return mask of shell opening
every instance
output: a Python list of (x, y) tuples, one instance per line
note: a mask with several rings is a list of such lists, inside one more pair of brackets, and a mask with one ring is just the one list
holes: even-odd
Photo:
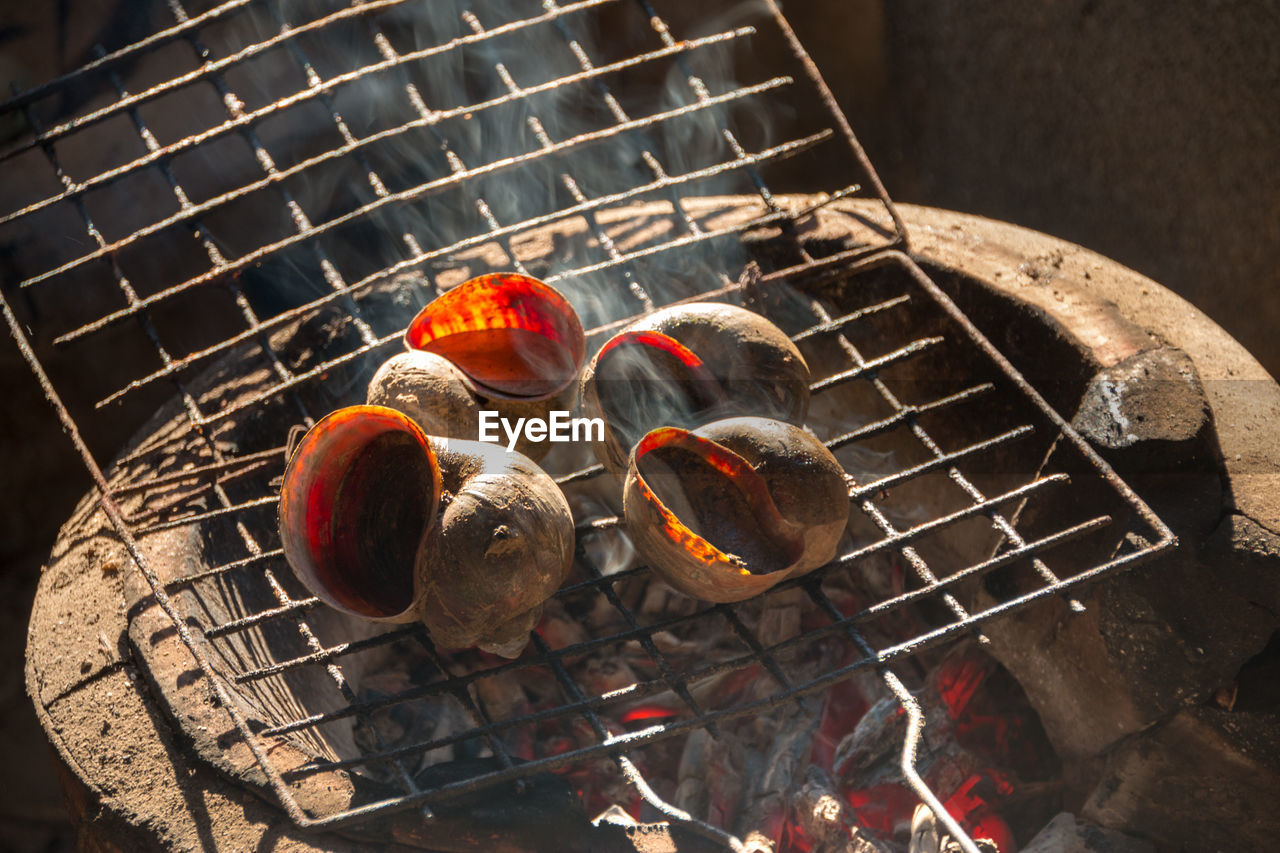
[(408, 347), (437, 354), (451, 361), (474, 383), (478, 391), (492, 396), (541, 399), (557, 394), (573, 382), (585, 361), (585, 334), (576, 312), (560, 292), (528, 276), (502, 273), (475, 277), (437, 297), (420, 311), (408, 327), (405, 338)]
[(635, 468), (642, 496), (658, 509), (662, 535), (683, 549), (690, 556), (708, 564), (729, 561), (744, 575), (763, 575), (790, 568), (800, 557), (805, 546), (800, 531), (781, 516), (763, 478), (739, 455), (717, 443), (678, 428), (666, 427), (650, 431), (635, 448)]
[(436, 457), (420, 428), (400, 412), (376, 406), (357, 406), (339, 410), (320, 421), (303, 439), (288, 466), (282, 487), (281, 530), (286, 556), (301, 581), (322, 600), (340, 610), (368, 618), (383, 619), (399, 616), (413, 607), (415, 595), (415, 563), (422, 543), (435, 518), (440, 495), (440, 476)]
[(694, 352), (664, 333), (653, 331), (632, 331), (618, 334), (604, 346), (598, 356), (593, 380), (601, 411), (606, 421), (625, 447), (631, 447), (655, 426), (669, 424), (691, 427), (714, 417), (725, 401), (722, 387), (704, 363)]

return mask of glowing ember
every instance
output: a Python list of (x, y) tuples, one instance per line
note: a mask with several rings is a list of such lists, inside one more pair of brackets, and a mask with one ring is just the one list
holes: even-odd
[(1017, 847), (1009, 826), (996, 810), (997, 805), (1014, 790), (1005, 776), (994, 769), (969, 777), (944, 803), (945, 807), (968, 831), (972, 838), (987, 838), (994, 842), (1002, 853), (1016, 853)]
[(640, 706), (624, 713), (620, 718), (622, 723), (629, 726), (635, 723), (666, 719), (676, 716), (676, 712), (669, 708), (657, 706)]
[[(962, 646), (939, 660), (918, 695), (927, 715), (925, 734), (917, 755), (916, 768), (947, 809), (972, 838), (989, 838), (1002, 853), (1015, 853), (1018, 849), (1009, 814), (1020, 788), (1054, 771), (1054, 759), (1036, 719), (1012, 678), (983, 653)], [(859, 694), (847, 688), (829, 693), (812, 756), (818, 761), (828, 761), (842, 783), (841, 794), (859, 824), (885, 839), (902, 838), (919, 801), (901, 773), (900, 760), (907, 719), (894, 699), (885, 698), (868, 707), (858, 704)], [(843, 731), (847, 734), (832, 751), (828, 744)]]

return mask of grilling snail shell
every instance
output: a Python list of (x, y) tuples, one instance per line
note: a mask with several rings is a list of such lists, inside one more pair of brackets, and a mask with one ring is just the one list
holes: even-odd
[(827, 447), (801, 428), (772, 419), (745, 417), (719, 420), (692, 430), (664, 426), (647, 433), (630, 453), (624, 489), (624, 518), (634, 546), (655, 572), (675, 588), (691, 596), (713, 602), (738, 601), (762, 592), (784, 580), (812, 570), (832, 560), (848, 520), (849, 500), (844, 472)]
[(442, 356), (418, 350), (411, 350), (394, 356), (382, 364), (369, 384), (366, 400), (368, 404), (394, 408), (409, 416), (429, 434), (451, 436), (475, 436), (478, 432), (478, 401), (464, 374)]
[[(429, 434), (470, 439), (478, 439), (480, 410), (490, 407), (506, 418), (545, 418), (551, 409), (568, 406), (562, 394), (543, 400), (501, 399), (481, 396), (463, 372), (444, 357), (420, 350), (411, 350), (392, 357), (380, 367), (369, 384), (366, 400), (368, 404), (393, 408), (411, 417)], [(528, 441), (522, 432), (514, 449), (536, 460), (545, 455), (549, 448), (549, 443)]]
[(663, 308), (632, 323), (601, 348), (584, 372), (581, 385), (583, 414), (604, 420), (604, 439), (593, 444), (596, 456), (609, 471), (622, 477), (631, 447), (650, 430), (663, 425), (691, 429), (714, 420), (737, 415), (756, 415), (795, 424), (802, 424), (808, 408), (810, 372), (803, 356), (782, 330), (761, 315), (736, 306), (716, 303), (690, 303)]
[(405, 622), (420, 618), (439, 645), (450, 649), (474, 646), (505, 656), (519, 655), (540, 615), (543, 602), (560, 586), (572, 559), (574, 533), (569, 507), (556, 483), (527, 457), (490, 444), (429, 436), (409, 416), (387, 407), (362, 405), (340, 409), (323, 418), (303, 438), (288, 465), (281, 490), (280, 527), (285, 556), (301, 582), (322, 601), (343, 612), (376, 621)]
[[(369, 385), (367, 403), (395, 408), (415, 419), (429, 433), (469, 439), (478, 439), (479, 410), (489, 408), (506, 418), (545, 418), (552, 408), (568, 408), (574, 389), (574, 382), (585, 359), (585, 335), (576, 312), (560, 292), (533, 278), (511, 272), (475, 277), (440, 295), (419, 312), (405, 333), (407, 352), (394, 356), (382, 365)], [(548, 444), (527, 442), (522, 437), (515, 449), (537, 459), (548, 450)]]

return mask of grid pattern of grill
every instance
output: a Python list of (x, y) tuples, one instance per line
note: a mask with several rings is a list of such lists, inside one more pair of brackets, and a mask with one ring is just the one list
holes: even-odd
[[(13, 169), (41, 156), (58, 183), (0, 209), (0, 234), (73, 220), (80, 231), (66, 258), (50, 251), (4, 299), (5, 317), (95, 477), (107, 513), (288, 812), (302, 826), (344, 825), (462, 793), (607, 753), (652, 804), (714, 838), (728, 836), (669, 807), (649, 789), (631, 756), (647, 745), (815, 694), (859, 670), (877, 667), (918, 725), (920, 710), (886, 665), (1009, 612), (1150, 556), (1173, 541), (1166, 529), (1020, 377), (908, 256), (902, 224), (838, 110), (775, 5), (762, 27), (729, 28), (685, 40), (648, 0), (519, 3), (450, 12), (454, 30), (404, 39), (405, 0), (379, 0), (335, 8), (307, 20), (287, 19), (276, 5), (236, 0), (196, 13), (171, 0), (172, 24), (142, 42), (104, 55), (73, 75), (11, 98), (0, 110), (21, 110), (34, 133), (4, 155)], [(272, 482), (285, 460), (279, 441), (228, 447), (218, 428), (255, 409), (280, 409), (280, 422), (311, 424), (324, 386), (397, 347), (404, 324), (369, 309), (377, 289), (405, 270), (420, 273), (428, 299), (458, 256), (494, 247), (505, 264), (561, 286), (583, 313), (595, 344), (631, 317), (684, 298), (762, 298), (790, 284), (887, 275), (891, 291), (836, 317), (829, 301), (807, 297), (790, 330), (801, 347), (823, 347), (840, 368), (813, 383), (815, 400), (857, 388), (878, 416), (822, 437), (835, 452), (904, 435), (919, 454), (874, 475), (859, 470), (850, 496), (866, 527), (862, 539), (825, 568), (798, 582), (824, 623), (776, 643), (762, 640), (740, 605), (720, 605), (647, 622), (618, 592), (643, 566), (604, 574), (584, 543), (621, 534), (615, 517), (579, 518), (578, 579), (557, 594), (567, 604), (602, 597), (627, 627), (557, 648), (537, 634), (521, 660), (458, 674), (417, 627), (360, 640), (326, 643), (308, 621), (319, 602), (294, 593), (274, 535)], [(91, 453), (80, 428), (161, 386), (182, 398), (187, 436), (205, 442), (202, 465), (112, 485)], [(146, 353), (124, 385), (60, 397), (10, 307), (13, 294), (56, 300), (83, 293), (86, 316), (41, 334), (84, 362), (125, 334), (144, 337)], [(1068, 487), (1068, 476), (1037, 471), (993, 489), (983, 483), (983, 456), (1031, 438), (1073, 453), (1108, 489), (1115, 505), (1028, 535), (1016, 528), (1020, 509), (1043, 492)], [(789, 209), (771, 192), (763, 175), (787, 157), (828, 182), (831, 202), (863, 192), (880, 203), (892, 228), (861, 244), (815, 258), (795, 232), (812, 210)], [(243, 542), (243, 556), (167, 584), (146, 564), (137, 537), (187, 525), (230, 525)], [(341, 698), (340, 709), (254, 727), (229, 694), (308, 666), (323, 669)], [(402, 640), (417, 643), (435, 664), (437, 678), (388, 697), (362, 699), (343, 674), (344, 659)], [(336, 814), (306, 814), (291, 796), (290, 783), (306, 775), (375, 765), (391, 769), (401, 792)], [(388, 745), (368, 721), (380, 709), (434, 695), (452, 695), (472, 715), (470, 728), (433, 741)], [(269, 744), (347, 719), (361, 720), (375, 735), (375, 749), (281, 773), (271, 762)], [(273, 605), (221, 623), (190, 626), (174, 598), (180, 590), (231, 578), (265, 586)], [(496, 718), (477, 696), (474, 683), (514, 669), (544, 669), (559, 684), (562, 701), (528, 715)], [(852, 609), (833, 603), (827, 581), (883, 554), (896, 554), (909, 573), (906, 589)], [(638, 642), (655, 675), (622, 691), (592, 692), (573, 674), (572, 660)], [(229, 353), (252, 351), (269, 378), (231, 405), (209, 406), (188, 382)], [(1040, 555), (1056, 546), (1101, 534), (1116, 512), (1133, 513), (1145, 536), (1061, 577)], [(430, 749), (483, 741), (501, 766), (463, 780), (427, 787), (415, 781), (412, 762)], [(270, 623), (290, 624), (301, 640), (300, 653), (228, 673), (217, 643)], [(774, 37), (799, 74), (726, 85), (717, 70), (744, 41)], [(654, 636), (719, 619), (741, 653), (695, 664), (662, 652)], [(508, 745), (515, 729), (571, 719), (585, 721), (592, 742), (554, 755), (513, 756)], [(956, 358), (958, 352), (985, 367), (978, 381), (924, 384), (928, 392), (906, 399), (893, 371), (918, 360)], [(61, 152), (123, 123), (142, 146), (107, 168), (79, 176)], [(571, 220), (584, 222), (593, 251), (546, 268), (521, 243), (529, 234)], [(350, 334), (335, 351), (303, 360), (291, 355), (283, 329), (317, 314), (346, 318)], [(1001, 544), (982, 560), (940, 566), (927, 543), (975, 520), (988, 526)], [(226, 118), (162, 144), (155, 117), (210, 87)], [(992, 397), (1017, 401), (1015, 420), (987, 434), (948, 444), (929, 423), (972, 422), (963, 409)], [(804, 96), (825, 105), (830, 124), (773, 141), (750, 120)], [(711, 676), (756, 666), (771, 685), (752, 699), (709, 708), (690, 688)], [(897, 518), (882, 499), (890, 490), (937, 480), (961, 502), (923, 519)], [(666, 691), (685, 707), (669, 722), (625, 732), (609, 724), (608, 709)], [(979, 613), (967, 609), (956, 592), (985, 575), (1020, 565), (1035, 579)], [(743, 277), (745, 237), (768, 227), (789, 239), (790, 261), (761, 275)], [(654, 197), (669, 201), (666, 227), (621, 239), (608, 214)], [(736, 191), (758, 195), (759, 215), (718, 224), (699, 214), (693, 196)], [(177, 485), (207, 508), (175, 516), (123, 513), (122, 502)], [(75, 116), (42, 120), (41, 105), (87, 80), (108, 82), (109, 94)], [(236, 139), (254, 174), (234, 171), (193, 188), (191, 155), (222, 157)], [(194, 67), (130, 93), (121, 75), (150, 56), (172, 64), (178, 48)], [(849, 647), (845, 664), (798, 680), (788, 661), (822, 641)], [(302, 114), (324, 142), (318, 151), (280, 147), (272, 119)], [(942, 607), (905, 637), (865, 627), (930, 601)], [(120, 225), (103, 209), (158, 176), (160, 191)], [(216, 303), (234, 325), (207, 342), (191, 329), (190, 312)], [(351, 121), (350, 88), (375, 98), (382, 125)], [(246, 82), (285, 67), (294, 75), (284, 88), (245, 94)], [(246, 20), (256, 37), (222, 55), (206, 46), (206, 31), (242, 38)], [(557, 474), (566, 491), (587, 487), (603, 472), (595, 466)], [(461, 65), (470, 76), (446, 95), (433, 89), (433, 74)], [(353, 44), (346, 68), (313, 40), (323, 37)], [(592, 26), (626, 35), (612, 51), (591, 43)], [(903, 764), (922, 798), (943, 812), (912, 770), (909, 738)], [(327, 206), (316, 207), (317, 186), (340, 186)], [(272, 213), (246, 229), (240, 216), (269, 209)], [(166, 449), (146, 444), (125, 465)], [(160, 255), (181, 257), (172, 265), (147, 263)], [(708, 141), (690, 154), (688, 138)], [(884, 329), (910, 330), (896, 341)]]

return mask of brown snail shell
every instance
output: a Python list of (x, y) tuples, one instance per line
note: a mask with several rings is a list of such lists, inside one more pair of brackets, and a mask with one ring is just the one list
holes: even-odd
[(421, 619), (437, 644), (447, 648), (476, 646), (509, 657), (520, 653), (545, 601), (560, 585), (572, 561), (574, 534), (569, 507), (556, 483), (528, 458), (490, 444), (429, 436), (409, 416), (390, 408), (366, 405), (343, 408), (323, 418), (304, 436), (287, 467), (281, 491), (280, 526), (284, 554), (301, 582), (321, 600), (343, 612), (378, 621), (404, 622)]
[[(392, 407), (412, 416), (430, 434), (477, 440), (480, 409), (493, 409), (506, 419), (546, 418), (552, 409), (571, 407), (575, 381), (585, 359), (585, 336), (578, 315), (562, 294), (534, 278), (514, 273), (497, 273), (471, 279), (435, 298), (417, 314), (405, 333), (407, 352), (390, 358), (376, 373), (366, 395), (368, 404)], [(550, 448), (545, 442), (529, 442), (522, 437), (515, 449), (538, 459)]]
[(849, 502), (845, 473), (827, 447), (800, 427), (771, 419), (744, 417), (718, 420), (691, 431), (676, 427), (661, 427), (646, 434), (631, 452), (624, 489), (624, 518), (634, 546), (655, 572), (672, 586), (693, 597), (714, 602), (738, 601), (757, 594), (783, 581), (831, 561), (848, 522)]
[(808, 410), (810, 371), (801, 353), (783, 331), (763, 316), (736, 306), (717, 303), (690, 303), (663, 308), (632, 323), (602, 347), (582, 374), (582, 406), (585, 415), (602, 418), (605, 424), (604, 440), (592, 445), (598, 459), (616, 476), (625, 473), (629, 449), (649, 430), (665, 424), (689, 429), (714, 420), (737, 415), (754, 415), (801, 425)]
[(418, 612), (436, 642), (449, 649), (478, 645), (487, 651), (512, 657), (520, 653), (541, 613), (543, 602), (558, 589), (570, 569), (575, 538), (571, 512), (562, 491), (546, 473), (526, 456), (486, 443), (445, 439), (433, 442), (442, 468), (444, 494), (452, 497), (442, 512), (436, 534), (428, 537), (428, 553), (419, 570), (420, 594)]
[(442, 489), (439, 462), (428, 436), (404, 414), (380, 407), (357, 406), (337, 410), (319, 421), (301, 440), (288, 463), (282, 484), (279, 511), (283, 552), (299, 580), (322, 601), (343, 612), (380, 621), (412, 621), (416, 594), (413, 571), (438, 513)]
[(410, 417), (429, 434), (446, 436), (475, 437), (478, 432), (479, 402), (461, 371), (441, 356), (419, 350), (411, 350), (392, 357), (380, 367), (369, 384), (366, 399), (367, 404), (397, 409)]
[[(392, 357), (380, 367), (369, 384), (366, 399), (367, 404), (393, 408), (413, 418), (428, 434), (475, 440), (479, 437), (479, 416), (482, 408), (492, 409), (511, 421), (520, 418), (546, 418), (552, 408), (568, 408), (569, 404), (563, 394), (544, 400), (503, 399), (495, 400), (480, 397), (461, 371), (442, 356), (418, 350), (411, 350)], [(514, 449), (537, 461), (549, 451), (549, 442), (529, 442), (522, 433)]]

